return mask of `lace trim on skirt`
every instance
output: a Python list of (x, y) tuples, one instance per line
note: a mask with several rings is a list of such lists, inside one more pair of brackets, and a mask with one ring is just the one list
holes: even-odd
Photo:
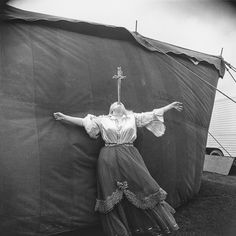
[(115, 192), (114, 192), (104, 200), (96, 199), (95, 211), (98, 211), (102, 213), (107, 213), (111, 211), (114, 207), (117, 204), (121, 201), (124, 196), (125, 195), (128, 200), (134, 205), (138, 208), (145, 209), (149, 209), (154, 208), (157, 204), (165, 199), (167, 194), (162, 188), (159, 188), (155, 193), (151, 194), (148, 196), (142, 196), (142, 194), (137, 195), (129, 190), (127, 181), (123, 181), (125, 182), (117, 182), (118, 187)]

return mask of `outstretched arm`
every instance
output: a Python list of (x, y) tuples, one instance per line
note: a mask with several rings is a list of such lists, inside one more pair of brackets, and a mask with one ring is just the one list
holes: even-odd
[(180, 112), (183, 110), (183, 104), (180, 102), (175, 101), (175, 102), (172, 103), (164, 107), (162, 107), (162, 108), (164, 112), (164, 113), (172, 109), (175, 109)]
[(56, 120), (62, 120), (76, 125), (83, 126), (83, 118), (69, 116), (64, 114), (60, 112), (57, 112), (53, 113), (53, 114)]

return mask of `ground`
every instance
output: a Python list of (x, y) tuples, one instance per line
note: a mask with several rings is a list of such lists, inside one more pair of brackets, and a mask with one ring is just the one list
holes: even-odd
[[(191, 235), (222, 236), (232, 236), (236, 235), (236, 174), (227, 176), (205, 172), (202, 178), (202, 183), (199, 194), (193, 199), (183, 206), (179, 207), (175, 216), (176, 220), (179, 224), (181, 228), (177, 235), (186, 235), (193, 236)], [(232, 173), (236, 171), (232, 170), (231, 175)]]
[[(170, 235), (177, 236), (236, 236), (236, 166), (231, 169), (230, 175), (226, 176), (213, 173), (205, 172), (203, 174), (201, 187), (199, 193), (190, 201), (186, 204), (178, 208), (175, 217), (181, 229), (177, 233)], [(104, 236), (100, 228), (94, 229), (86, 229), (58, 235), (59, 236)]]

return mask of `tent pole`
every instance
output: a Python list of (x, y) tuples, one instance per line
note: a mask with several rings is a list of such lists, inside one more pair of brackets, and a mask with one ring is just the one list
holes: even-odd
[(136, 19), (135, 24), (135, 33), (137, 33), (138, 21)]
[(223, 48), (221, 48), (221, 51), (220, 56), (222, 57), (223, 52)]

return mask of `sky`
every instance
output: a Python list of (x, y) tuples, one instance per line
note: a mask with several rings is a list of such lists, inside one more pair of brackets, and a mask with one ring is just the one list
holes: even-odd
[[(12, 0), (9, 4), (15, 7), (30, 11), (43, 13), (53, 15), (85, 21), (124, 27), (133, 32), (135, 28), (135, 21), (138, 20), (138, 32), (144, 36), (194, 50), (214, 55), (219, 55), (223, 47), (223, 58), (236, 68), (236, 7), (230, 1), (210, 0), (59, 0)], [(236, 98), (236, 84), (226, 71), (224, 78), (219, 80), (218, 88), (230, 96)], [(217, 93), (216, 99), (221, 99), (223, 96)], [(232, 73), (236, 80), (236, 72)]]

